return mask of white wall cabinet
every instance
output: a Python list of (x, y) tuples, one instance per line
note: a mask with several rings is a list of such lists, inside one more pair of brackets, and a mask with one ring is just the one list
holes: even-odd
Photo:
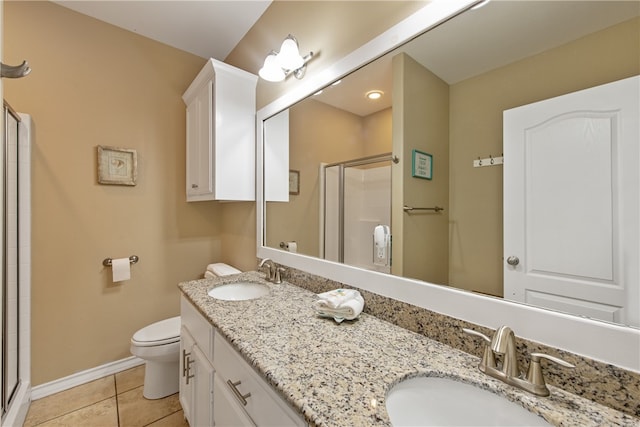
[(182, 296), (181, 301), (181, 363), (180, 402), (190, 426), (276, 426), (280, 427), (293, 426), (306, 426), (304, 419), (291, 408), (252, 367), (248, 365), (236, 351), (197, 310), (186, 298)]
[(184, 94), (183, 99), (186, 105), (187, 117), (186, 192), (188, 201), (224, 200), (233, 201), (255, 201), (255, 107), (257, 76), (214, 59), (209, 59)]

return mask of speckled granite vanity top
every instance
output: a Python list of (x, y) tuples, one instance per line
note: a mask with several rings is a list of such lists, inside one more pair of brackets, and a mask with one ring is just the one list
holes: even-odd
[[(363, 313), (357, 320), (340, 323), (316, 316), (310, 305), (318, 298), (311, 292), (288, 283), (276, 284), (265, 282), (261, 273), (250, 272), (224, 278), (183, 282), (179, 286), (183, 293), (277, 392), (313, 426), (389, 426), (390, 422), (385, 407), (385, 395), (392, 386), (405, 378), (426, 375), (455, 378), (498, 393), (540, 415), (552, 424), (562, 426), (639, 426), (638, 419), (550, 386), (551, 396), (542, 398), (516, 389), (478, 372), (478, 358), (438, 342)], [(206, 295), (212, 287), (240, 280), (248, 280), (267, 284), (271, 290), (267, 296), (247, 301), (221, 301)]]

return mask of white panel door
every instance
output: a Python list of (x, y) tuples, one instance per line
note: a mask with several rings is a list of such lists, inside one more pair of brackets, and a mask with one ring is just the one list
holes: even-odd
[(639, 227), (638, 204), (640, 190), (638, 168), (640, 127), (639, 118), (640, 76), (619, 81), (509, 110), (504, 113), (504, 298), (608, 321), (639, 326)]

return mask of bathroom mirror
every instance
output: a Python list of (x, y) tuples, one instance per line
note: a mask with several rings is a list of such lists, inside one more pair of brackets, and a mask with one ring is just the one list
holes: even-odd
[[(612, 329), (633, 343), (638, 343), (638, 331), (498, 300), (487, 296), (502, 296), (503, 255), (502, 250), (502, 166), (474, 167), (478, 159), (502, 158), (502, 111), (638, 74), (637, 39), (628, 46), (602, 47), (607, 43), (637, 33), (639, 4), (630, 2), (492, 2), (480, 9), (467, 11), (424, 33), (431, 27), (478, 1), (448, 3), (436, 1), (301, 87), (258, 112), (258, 135), (268, 147), (269, 135), (262, 135), (262, 123), (279, 112), (288, 111), (289, 169), (300, 170), (300, 194), (258, 204), (258, 256), (269, 257), (284, 264), (477, 323), (493, 326), (498, 322), (491, 314), (511, 314), (531, 338), (552, 344), (554, 340), (523, 320), (529, 316), (544, 317), (557, 326), (560, 318), (573, 328), (610, 334)], [(321, 220), (321, 194), (325, 192), (328, 181), (320, 179), (320, 163), (333, 164), (390, 152), (401, 158), (398, 166), (386, 161), (391, 171), (389, 224), (372, 217), (374, 225), (390, 225), (392, 239), (390, 276), (382, 269), (343, 264), (339, 258), (328, 258), (321, 223), (331, 219)], [(429, 129), (407, 136), (415, 141), (407, 147), (394, 146), (397, 135), (398, 99), (404, 100), (417, 89), (404, 88), (390, 70), (412, 68), (417, 62), (433, 80), (423, 89), (431, 95), (446, 94), (427, 107), (439, 114), (435, 119), (421, 112), (414, 120), (426, 122)], [(395, 100), (372, 112), (350, 114), (348, 118), (358, 122), (347, 135), (329, 135), (330, 124), (339, 123), (336, 114), (347, 109), (345, 89), (351, 86), (352, 80), (383, 91), (386, 98)], [(430, 261), (447, 267), (440, 276), (429, 276), (418, 270)], [(566, 348), (567, 342), (599, 352), (568, 333), (559, 344)], [(415, 248), (400, 243), (397, 234), (402, 228), (404, 235), (418, 237)], [(414, 223), (427, 220), (434, 224), (426, 236), (415, 231)], [(599, 59), (596, 53), (607, 52), (623, 50), (613, 61)], [(385, 136), (356, 148), (357, 139), (365, 135)], [(369, 247), (363, 252), (375, 256), (376, 235), (369, 234)], [(402, 207), (443, 208), (438, 211), (406, 212)], [(297, 254), (285, 251), (287, 243), (296, 241)], [(415, 161), (428, 163), (424, 170), (416, 170)], [(270, 174), (265, 170), (263, 185), (268, 188)], [(583, 50), (592, 54), (572, 57), (571, 53)], [(376, 168), (356, 166), (359, 174)], [(621, 357), (638, 356), (637, 348)], [(505, 75), (516, 68), (517, 79)], [(312, 117), (322, 117), (321, 124), (313, 124)], [(377, 79), (379, 75), (386, 76), (386, 85)], [(417, 188), (415, 195), (408, 193), (410, 186)], [(323, 100), (323, 95), (333, 95), (334, 100)], [(400, 48), (398, 40), (410, 40)], [(592, 62), (580, 62), (587, 56)]]

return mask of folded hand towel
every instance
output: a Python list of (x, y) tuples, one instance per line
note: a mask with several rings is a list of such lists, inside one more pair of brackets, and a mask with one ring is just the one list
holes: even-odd
[(206, 279), (212, 279), (217, 277), (216, 275), (211, 272), (212, 271), (207, 270), (206, 272), (205, 270), (204, 277)]
[(328, 301), (324, 299), (316, 300), (313, 304), (313, 308), (319, 316), (332, 317), (335, 321), (339, 323), (346, 319), (351, 320), (357, 318), (362, 311), (364, 306), (364, 300), (358, 291), (354, 291), (355, 293), (350, 299), (345, 301), (337, 307), (332, 307)]
[(330, 308), (337, 308), (342, 304), (358, 296), (361, 296), (357, 290), (349, 289), (337, 289), (319, 294), (318, 295), (321, 301), (325, 301), (327, 306)]
[(215, 263), (207, 265), (207, 270), (215, 276), (224, 276), (241, 273), (241, 271), (227, 264), (223, 263)]

